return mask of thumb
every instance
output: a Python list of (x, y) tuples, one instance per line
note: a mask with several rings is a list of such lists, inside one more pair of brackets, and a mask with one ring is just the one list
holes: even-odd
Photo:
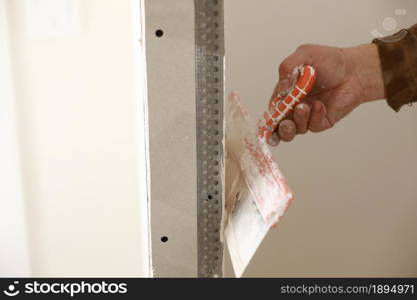
[(283, 92), (287, 90), (296, 83), (298, 73), (293, 71), (299, 66), (307, 64), (311, 64), (310, 59), (311, 61), (311, 56), (307, 54), (305, 50), (306, 46), (300, 46), (295, 52), (289, 56), (280, 64), (279, 69), (279, 80), (277, 85), (277, 89), (278, 93)]

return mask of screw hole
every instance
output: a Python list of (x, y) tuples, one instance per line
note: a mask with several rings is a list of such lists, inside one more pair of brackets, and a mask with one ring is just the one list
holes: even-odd
[(211, 200), (213, 198), (212, 195), (208, 195), (208, 199)]
[(156, 29), (155, 35), (160, 38), (160, 36), (161, 38), (164, 34), (163, 30), (159, 29), (157, 31)]
[(161, 238), (161, 242), (166, 243), (168, 241), (168, 237), (166, 236), (162, 236)]

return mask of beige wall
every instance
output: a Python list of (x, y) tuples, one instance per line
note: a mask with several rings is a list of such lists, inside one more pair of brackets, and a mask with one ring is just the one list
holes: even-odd
[[(278, 228), (272, 230), (247, 271), (247, 276), (417, 276), (417, 107), (406, 107), (397, 115), (381, 101), (362, 106), (330, 131), (319, 134), (311, 134), (298, 138), (290, 144), (282, 144), (273, 152), (293, 189), (297, 199)], [(417, 3), (413, 0), (392, 1), (388, 0), (345, 0), (341, 1), (321, 0), (267, 0), (257, 1), (247, 0), (231, 1), (225, 0), (226, 13), (227, 89), (240, 91), (252, 114), (258, 117), (265, 108), (277, 79), (277, 69), (280, 61), (302, 43), (316, 43), (340, 46), (350, 46), (371, 41), (372, 37), (371, 31), (375, 29), (386, 35), (382, 22), (385, 18), (394, 16), (398, 22), (398, 26), (407, 26), (417, 22)], [(408, 9), (407, 16), (395, 16), (394, 9)], [(227, 274), (232, 274), (229, 265)]]
[(29, 35), (28, 27), (33, 26), (27, 16), (27, 1), (9, 0), (7, 10), (11, 38), (20, 146), (23, 169), (23, 179), (29, 237), (30, 258), (33, 276), (147, 276), (147, 242), (145, 198), (141, 198), (146, 189), (143, 173), (145, 169), (144, 161), (140, 154), (144, 151), (143, 130), (139, 113), (143, 108), (138, 89), (142, 87), (141, 77), (136, 72), (141, 69), (133, 53), (140, 51), (138, 42), (139, 36), (137, 24), (131, 25), (140, 19), (132, 14), (139, 14), (138, 1), (98, 0), (75, 0), (75, 16), (80, 21), (74, 23), (74, 34), (42, 39)]

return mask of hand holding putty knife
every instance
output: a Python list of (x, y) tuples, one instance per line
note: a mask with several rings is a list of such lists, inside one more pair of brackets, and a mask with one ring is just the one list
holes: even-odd
[(267, 110), (257, 124), (257, 131), (255, 131), (256, 125), (252, 124), (248, 112), (243, 108), (238, 93), (232, 93), (227, 104), (226, 113), (226, 172), (225, 228), (224, 233), (229, 250), (233, 266), (237, 277), (241, 276), (264, 238), (271, 227), (278, 223), (293, 199), (293, 195), (285, 179), (282, 175), (273, 159), (267, 144), (272, 145), (278, 145), (278, 138), (274, 136), (274, 132), (281, 121), (285, 119), (291, 112), (307, 95), (312, 90), (316, 77), (316, 71), (310, 66), (304, 65), (296, 68), (294, 72), (297, 78), (296, 83), (285, 93), (277, 95), (271, 102)]

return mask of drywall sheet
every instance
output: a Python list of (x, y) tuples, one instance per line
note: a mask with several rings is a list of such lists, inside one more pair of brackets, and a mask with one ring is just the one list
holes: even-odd
[(150, 179), (152, 247), (152, 261), (155, 277), (164, 277), (197, 276), (198, 269), (197, 248), (197, 187), (195, 77), (194, 2), (189, 0), (146, 0), (145, 6), (146, 47), (147, 63), (148, 98)]

